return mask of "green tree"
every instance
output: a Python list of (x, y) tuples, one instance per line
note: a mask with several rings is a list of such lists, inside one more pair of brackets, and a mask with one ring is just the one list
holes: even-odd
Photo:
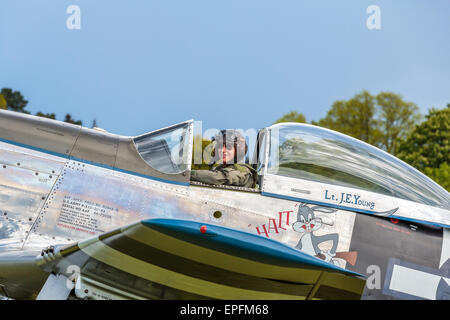
[(407, 139), (400, 144), (398, 157), (423, 172), (426, 168), (439, 168), (442, 163), (449, 163), (450, 147), (449, 143), (450, 137), (450, 104), (445, 108), (440, 110), (436, 109), (431, 109), (423, 122), (416, 126)]
[(29, 112), (25, 110), (25, 108), (28, 103), (28, 101), (24, 99), (23, 95), (18, 91), (14, 91), (10, 88), (2, 88), (1, 92), (0, 92), (6, 101), (7, 105), (7, 109), (10, 110), (29, 114)]
[(406, 137), (418, 122), (421, 117), (418, 111), (419, 109), (417, 105), (411, 102), (404, 101), (401, 95), (389, 92), (381, 92), (376, 97), (377, 106), (379, 107), (379, 116), (378, 120), (379, 130), (381, 133), (381, 139), (380, 143), (382, 148), (393, 155), (397, 154), (399, 143), (406, 138)]
[(440, 110), (435, 108), (430, 109), (425, 121), (415, 126), (414, 130), (410, 133), (406, 139), (400, 144), (399, 148), (398, 157), (429, 176), (435, 181), (448, 189), (449, 178), (450, 150), (450, 104), (445, 108)]
[(36, 113), (36, 116), (43, 117), (51, 119), (56, 119), (56, 117), (55, 113), (43, 113), (39, 111), (39, 112)]
[[(9, 88), (2, 88), (0, 95), (0, 109), (6, 109), (14, 111), (29, 114), (31, 113), (24, 109), (27, 106), (28, 102), (19, 91), (14, 91)], [(65, 114), (64, 122), (70, 123), (82, 126), (82, 121), (73, 119), (70, 114)], [(38, 116), (52, 119), (56, 119), (55, 113), (44, 113), (40, 111), (35, 114)], [(93, 126), (96, 125), (96, 119), (93, 120)], [(6, 102), (6, 107), (4, 106)]]
[(437, 183), (439, 184), (445, 189), (450, 192), (450, 165), (447, 163), (442, 163), (439, 168), (425, 168), (424, 173), (433, 180)]
[(293, 122), (306, 123), (306, 117), (301, 113), (299, 113), (295, 111), (291, 111), (283, 116), (274, 122), (276, 123), (289, 122)]
[(381, 148), (394, 155), (397, 153), (400, 141), (404, 139), (421, 117), (418, 111), (419, 108), (412, 102), (404, 101), (401, 95), (390, 92), (382, 92), (373, 97), (368, 91), (365, 90), (348, 100), (339, 100), (334, 102), (326, 116), (313, 124), (325, 127), (351, 136)]
[(80, 125), (80, 126), (82, 125), (82, 121), (80, 120), (75, 120), (71, 118), (73, 117), (69, 114), (66, 114), (64, 120), (64, 122), (71, 123), (76, 125)]
[(343, 100), (335, 101), (328, 112), (326, 116), (317, 123), (313, 123), (351, 136), (371, 144), (379, 146), (381, 140), (380, 136), (381, 134), (378, 127), (378, 122), (375, 117), (376, 113), (376, 108), (375, 99), (368, 91), (364, 90), (347, 101)]

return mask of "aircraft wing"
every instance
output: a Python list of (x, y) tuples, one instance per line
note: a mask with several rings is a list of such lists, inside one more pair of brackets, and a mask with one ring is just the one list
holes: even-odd
[(111, 299), (152, 299), (156, 298), (175, 299), (287, 299), (360, 299), (366, 281), (360, 274), (334, 266), (334, 265), (273, 240), (252, 234), (220, 226), (190, 221), (167, 219), (152, 219), (142, 221), (69, 246), (50, 248), (43, 251), (37, 262), (41, 269), (63, 276), (64, 285), (74, 279), (76, 296), (80, 298)]

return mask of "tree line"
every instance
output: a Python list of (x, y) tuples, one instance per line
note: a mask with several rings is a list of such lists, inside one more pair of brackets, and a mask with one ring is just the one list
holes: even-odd
[[(29, 111), (25, 109), (28, 104), (28, 101), (24, 97), (19, 91), (15, 91), (10, 88), (2, 88), (0, 92), (0, 109), (4, 109), (28, 114), (32, 114)], [(82, 121), (73, 119), (71, 115), (68, 112), (64, 117), (64, 122), (71, 123), (77, 125), (82, 125)], [(56, 113), (46, 113), (39, 111), (34, 115), (38, 116), (52, 119), (56, 119)], [(93, 122), (93, 127), (97, 126), (95, 118)]]
[[(428, 176), (450, 192), (450, 103), (443, 109), (431, 108), (425, 116), (420, 114), (418, 106), (414, 102), (405, 101), (401, 95), (390, 92), (382, 92), (374, 96), (364, 90), (348, 100), (338, 100), (333, 103), (325, 116), (318, 121), (311, 121), (310, 123), (343, 133), (373, 145), (403, 160)], [(275, 123), (288, 122), (298, 122), (307, 123), (306, 118), (301, 112), (291, 111), (278, 119)]]

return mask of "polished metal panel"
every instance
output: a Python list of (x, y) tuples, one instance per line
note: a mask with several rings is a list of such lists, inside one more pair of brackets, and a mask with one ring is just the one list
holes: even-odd
[(0, 251), (5, 250), (16, 250), (21, 248), (29, 232), (46, 200), (51, 189), (59, 175), (61, 170), (64, 165), (64, 159), (52, 156), (48, 158), (44, 158), (40, 152), (0, 142)]
[(71, 158), (86, 159), (93, 162), (111, 167), (115, 166), (115, 163), (118, 147), (119, 140), (120, 136), (115, 135), (92, 129), (82, 128), (81, 132), (70, 155)]
[[(76, 161), (70, 161), (63, 170), (25, 243), (25, 247), (44, 247), (48, 245), (67, 243), (84, 239), (142, 219), (157, 218), (173, 218), (209, 222), (253, 233), (263, 229), (263, 225), (272, 230), (273, 238), (282, 240), (292, 236), (291, 242), (295, 245), (297, 236), (292, 229), (279, 232), (273, 226), (269, 228), (270, 219), (279, 219), (279, 211), (295, 211), (295, 202), (264, 197), (257, 193), (242, 192), (198, 187), (191, 187), (161, 182)], [(220, 217), (213, 216), (216, 211), (220, 212)]]
[(0, 110), (0, 139), (11, 141), (36, 148), (43, 149), (66, 156), (70, 154), (81, 129), (81, 126), (79, 126), (59, 121), (31, 115), (4, 110)]
[(330, 130), (306, 124), (279, 124), (271, 127), (271, 141), (268, 172), (277, 175), (359, 189), (397, 198), (408, 200), (444, 209), (450, 210), (450, 194), (436, 183), (415, 169), (393, 156), (377, 148), (358, 140)]
[(51, 192), (49, 199), (42, 211), (27, 240), (26, 246), (32, 246), (46, 244), (66, 243), (78, 240), (108, 231), (113, 228), (146, 218), (179, 215), (183, 216), (184, 211), (180, 204), (174, 201), (179, 194), (186, 194), (186, 187), (160, 182), (150, 179), (115, 171), (105, 168), (76, 161), (69, 161)]
[(5, 165), (16, 166), (21, 168), (51, 175), (57, 174), (58, 175), (62, 169), (67, 159), (27, 148), (18, 146), (0, 141), (0, 164)]
[(188, 133), (186, 137), (186, 149), (183, 158), (187, 165), (182, 172), (174, 174), (168, 174), (157, 170), (144, 161), (137, 150), (132, 137), (121, 136), (98, 130), (83, 128), (79, 126), (55, 120), (4, 110), (0, 110), (0, 141), (30, 148), (54, 156), (54, 155), (110, 167), (116, 170), (171, 181), (188, 184), (190, 176), (190, 167), (192, 152), (193, 120), (182, 123), (188, 126)]
[(29, 170), (10, 166), (0, 167), (1, 172), (0, 181), (0, 248), (11, 250), (16, 249), (20, 249), (27, 234), (35, 220), (40, 208), (43, 206), (48, 193), (56, 178), (50, 179), (48, 175), (36, 176), (34, 172)]

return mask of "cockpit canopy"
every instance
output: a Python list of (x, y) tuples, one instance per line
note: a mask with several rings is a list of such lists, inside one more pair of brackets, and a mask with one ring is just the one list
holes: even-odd
[(189, 158), (190, 150), (188, 149), (190, 136), (189, 134), (191, 122), (186, 122), (174, 126), (139, 136), (134, 138), (134, 142), (137, 150), (146, 163), (153, 168), (165, 174), (178, 174), (188, 170), (189, 164)]
[(447, 192), (433, 181), (415, 169), (393, 156), (366, 143), (342, 134), (323, 128), (305, 124), (284, 123), (270, 127), (270, 146), (268, 161), (267, 173), (312, 181), (361, 189), (450, 210), (449, 197)]
[[(285, 177), (357, 189), (450, 210), (449, 193), (433, 181), (417, 170), (393, 156), (364, 142), (328, 129), (307, 124), (293, 123), (283, 123), (274, 125), (261, 131), (258, 139), (258, 147), (254, 159), (258, 159), (258, 171), (260, 175), (266, 174), (274, 176)], [(193, 122), (189, 121), (136, 137), (133, 140), (140, 157), (154, 170), (163, 174), (170, 179), (183, 179), (189, 171), (192, 157)]]

